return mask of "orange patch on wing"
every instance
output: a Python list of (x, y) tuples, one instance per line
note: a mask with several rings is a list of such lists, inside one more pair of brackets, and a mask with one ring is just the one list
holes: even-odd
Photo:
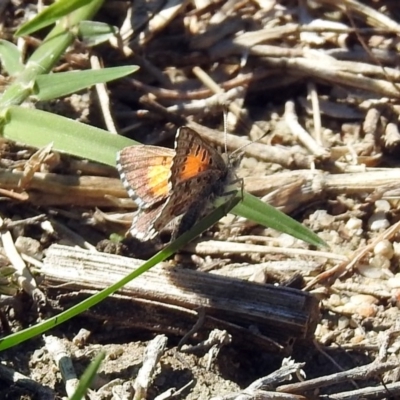
[(187, 157), (186, 163), (180, 172), (180, 178), (184, 180), (190, 179), (198, 175), (198, 174), (207, 170), (210, 168), (209, 159), (208, 155), (204, 151), (200, 151), (197, 155), (193, 153), (189, 154)]
[(149, 188), (153, 195), (158, 196), (167, 196), (169, 191), (169, 184), (168, 180), (170, 172), (171, 167), (172, 159), (168, 162), (164, 162), (166, 163), (149, 167), (147, 176), (148, 180)]

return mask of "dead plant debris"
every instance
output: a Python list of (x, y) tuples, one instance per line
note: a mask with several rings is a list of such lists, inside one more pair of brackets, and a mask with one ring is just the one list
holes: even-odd
[[(51, 335), (30, 341), (0, 354), (0, 397), (6, 399), (51, 399), (71, 395), (83, 371), (97, 353), (105, 349), (107, 356), (88, 397), (92, 399), (168, 399), (251, 399), (262, 398), (307, 399), (382, 399), (399, 397), (400, 245), (398, 201), (400, 186), (400, 141), (399, 2), (384, 0), (320, 0), (124, 1), (106, 1), (96, 18), (119, 27), (118, 40), (90, 49), (77, 41), (56, 69), (60, 71), (127, 64), (140, 65), (140, 71), (130, 77), (39, 107), (122, 134), (146, 144), (171, 146), (177, 126), (188, 125), (216, 146), (223, 147), (226, 141), (230, 152), (250, 142), (238, 171), (246, 190), (290, 214), (320, 235), (330, 249), (314, 249), (292, 237), (228, 216), (195, 243), (182, 250), (167, 267), (172, 280), (155, 271), (140, 287), (129, 288), (83, 315), (51, 331)], [(51, 148), (31, 149), (4, 141), (0, 143), (1, 247), (0, 261), (1, 325), (3, 336), (51, 316), (113, 282), (123, 264), (136, 265), (141, 261), (94, 252), (97, 246), (119, 254), (144, 256), (156, 251), (134, 241), (116, 246), (103, 242), (112, 233), (125, 233), (135, 207), (125, 192), (114, 169), (52, 152)], [(10, 41), (16, 28), (30, 17), (34, 5), (27, 1), (0, 2), (1, 37)], [(223, 135), (222, 115), (227, 110), (227, 135)], [(26, 47), (36, 46), (40, 39), (27, 37)], [(11, 280), (19, 284), (20, 294), (8, 288)]]

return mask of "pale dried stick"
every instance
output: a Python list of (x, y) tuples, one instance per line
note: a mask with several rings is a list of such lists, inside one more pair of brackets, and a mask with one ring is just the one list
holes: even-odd
[[(45, 296), (43, 293), (37, 286), (36, 282), (16, 248), (13, 239), (9, 230), (1, 230), (0, 235), (4, 250), (7, 257), (15, 269), (18, 283), (23, 290), (31, 296), (37, 303), (42, 304), (46, 303)], [(0, 226), (2, 226), (4, 222), (0, 216)]]
[(318, 95), (315, 83), (311, 82), (308, 82), (307, 87), (308, 92), (308, 96), (311, 100), (311, 102), (313, 113), (314, 129), (314, 133), (315, 139), (318, 144), (318, 145), (323, 146), (323, 144), (321, 134), (321, 115), (320, 106), (319, 102)]
[[(244, 126), (247, 131), (249, 132), (253, 131), (258, 137), (264, 136), (265, 132), (261, 129), (246, 116), (244, 114), (241, 107), (233, 101), (229, 103), (228, 107), (231, 112), (239, 119)], [(192, 70), (195, 75), (212, 91), (217, 94), (221, 94), (225, 91), (203, 70), (197, 66)]]
[[(106, 86), (104, 83), (99, 83), (95, 85), (95, 86), (99, 101), (102, 112), (103, 118), (106, 125), (108, 131), (113, 134), (117, 134), (117, 129), (114, 122), (110, 109), (110, 101)], [(90, 59), (91, 66), (93, 70), (99, 70), (102, 68), (98, 56), (92, 55)]]
[(174, 105), (167, 107), (168, 112), (174, 113), (178, 113), (191, 114), (199, 112), (204, 113), (208, 113), (213, 110), (217, 109), (221, 109), (239, 97), (244, 96), (244, 88), (240, 86), (221, 93), (215, 94), (207, 98), (198, 100), (194, 100), (189, 103), (182, 103)]
[(155, 34), (163, 29), (180, 13), (187, 7), (188, 0), (168, 0), (163, 3), (163, 7), (158, 14), (154, 15), (148, 22), (147, 28), (143, 30), (138, 37), (137, 40), (139, 46), (143, 46), (151, 40)]
[[(304, 393), (304, 392), (332, 385), (336, 385), (342, 382), (346, 382), (351, 379), (364, 380), (371, 378), (397, 367), (397, 362), (390, 362), (382, 363), (372, 362), (370, 364), (354, 368), (350, 370), (316, 378), (301, 382), (291, 384), (287, 384), (277, 387), (277, 392), (292, 393)], [(350, 397), (350, 396), (346, 398), (360, 399), (362, 397)], [(335, 397), (328, 397), (330, 398), (341, 399), (335, 395)], [(343, 392), (342, 395), (350, 392)], [(368, 388), (371, 389), (378, 389), (376, 388)]]
[(54, 336), (44, 336), (45, 345), (50, 355), (60, 371), (65, 385), (65, 389), (69, 398), (74, 394), (77, 387), (79, 383), (79, 379), (78, 379), (74, 369), (70, 353), (66, 348), (62, 340)]
[(277, 247), (248, 244), (211, 240), (205, 240), (201, 242), (195, 242), (187, 245), (184, 249), (199, 254), (207, 255), (216, 254), (222, 254), (226, 253), (233, 254), (239, 254), (243, 253), (248, 254), (267, 254), (271, 253), (275, 254), (298, 255), (317, 257), (321, 257), (335, 260), (348, 261), (348, 257), (334, 253), (302, 249), (284, 248)]
[(316, 157), (321, 158), (329, 158), (329, 152), (315, 141), (305, 129), (299, 124), (297, 116), (295, 112), (295, 105), (293, 101), (287, 101), (285, 105), (285, 121), (294, 136)]
[(158, 335), (147, 345), (144, 356), (143, 364), (137, 375), (134, 385), (135, 392), (133, 400), (138, 400), (147, 398), (147, 392), (150, 386), (153, 375), (161, 357), (164, 354), (168, 338), (164, 335)]
[(338, 8), (344, 11), (351, 11), (365, 17), (367, 24), (381, 28), (388, 28), (393, 30), (398, 33), (400, 33), (400, 25), (394, 20), (373, 8), (358, 1), (354, 0), (343, 0), (339, 2), (336, 0), (318, 0), (319, 3), (324, 3)]
[(194, 384), (194, 381), (192, 380), (185, 385), (179, 389), (171, 388), (154, 398), (154, 400), (166, 400), (172, 398), (179, 398), (180, 394), (186, 391), (187, 389), (188, 388)]

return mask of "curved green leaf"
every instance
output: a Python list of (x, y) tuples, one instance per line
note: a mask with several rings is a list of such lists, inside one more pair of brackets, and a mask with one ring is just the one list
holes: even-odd
[(54, 23), (61, 18), (66, 16), (76, 10), (92, 2), (92, 0), (58, 0), (38, 14), (31, 20), (24, 24), (19, 28), (15, 34), (17, 36), (27, 35), (39, 30), (50, 25)]
[(128, 75), (138, 70), (139, 67), (135, 66), (123, 66), (96, 70), (71, 71), (46, 75), (39, 75), (36, 79), (36, 91), (34, 96), (39, 100), (44, 101), (53, 99), (71, 94), (99, 83), (105, 83)]

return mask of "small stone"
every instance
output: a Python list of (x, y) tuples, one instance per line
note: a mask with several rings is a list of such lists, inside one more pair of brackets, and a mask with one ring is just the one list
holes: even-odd
[(360, 304), (376, 304), (378, 303), (378, 299), (375, 297), (371, 295), (363, 294), (357, 294), (350, 297), (350, 301), (351, 303), (359, 305)]
[(384, 212), (379, 211), (379, 212), (374, 213), (369, 219), (368, 224), (369, 228), (374, 231), (382, 230), (388, 228), (390, 225), (389, 221), (386, 218), (386, 216)]
[(341, 296), (340, 296), (337, 294), (332, 294), (329, 298), (329, 302), (330, 306), (335, 307), (339, 306), (343, 304)]
[(388, 240), (383, 240), (377, 244), (374, 249), (374, 253), (375, 255), (379, 255), (385, 257), (390, 260), (393, 256), (394, 255), (394, 251), (392, 243)]
[[(369, 263), (371, 267), (374, 267), (384, 269), (389, 269), (390, 267), (390, 260), (387, 258), (380, 255), (376, 255), (371, 258), (370, 257)], [(392, 272), (390, 275), (393, 276)]]
[(398, 242), (394, 242), (392, 243), (393, 245), (394, 255), (396, 255), (396, 257), (400, 258), (400, 243)]
[(341, 330), (342, 330), (349, 327), (349, 318), (345, 316), (340, 316), (338, 320), (338, 329)]
[(294, 237), (284, 233), (282, 233), (277, 239), (278, 242), (280, 247), (285, 248), (290, 248), (294, 246), (295, 242), (296, 239)]
[(348, 230), (352, 231), (356, 231), (361, 230), (362, 232), (362, 221), (361, 219), (352, 217), (347, 222), (345, 226)]
[(16, 247), (19, 252), (24, 253), (38, 260), (42, 260), (43, 256), (43, 254), (40, 242), (36, 240), (29, 237), (20, 236), (16, 239), (15, 244)]
[(377, 314), (378, 310), (378, 308), (376, 305), (372, 304), (362, 304), (360, 305), (359, 305), (357, 310), (357, 314), (365, 318), (373, 317)]
[(374, 296), (362, 294), (352, 295), (349, 302), (343, 308), (344, 313), (352, 315), (359, 315), (362, 317), (366, 318), (375, 316), (378, 310), (376, 303), (379, 301)]
[(389, 287), (394, 289), (396, 288), (400, 288), (400, 273), (396, 274), (392, 277), (388, 279), (387, 284)]
[(378, 213), (378, 211), (386, 212), (390, 211), (391, 207), (389, 202), (386, 200), (377, 200), (375, 203), (375, 209)]
[(252, 282), (255, 282), (261, 284), (266, 284), (267, 280), (267, 276), (263, 269), (260, 268), (260, 269), (254, 271), (252, 275), (250, 276), (248, 280)]
[(373, 266), (369, 264), (358, 264), (357, 268), (360, 274), (365, 277), (372, 279), (382, 279), (391, 277), (391, 276), (388, 269), (383, 269), (379, 266)]
[(358, 344), (362, 342), (365, 338), (365, 336), (363, 335), (357, 335), (353, 337), (350, 342), (352, 343), (350, 344)]
[(335, 220), (333, 216), (328, 214), (325, 210), (317, 210), (311, 215), (310, 216), (310, 221), (315, 222), (317, 223), (320, 228), (327, 228), (331, 227)]

